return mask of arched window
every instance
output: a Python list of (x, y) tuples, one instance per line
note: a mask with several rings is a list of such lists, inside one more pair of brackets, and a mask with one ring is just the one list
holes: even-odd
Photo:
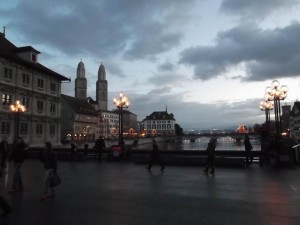
[(162, 126), (162, 129), (166, 129), (166, 125), (164, 123)]
[(171, 125), (169, 124), (167, 124), (167, 129), (171, 129)]
[(161, 129), (161, 125), (159, 123), (157, 126), (157, 129)]
[(147, 129), (151, 130), (149, 129), (151, 129), (151, 125), (149, 124), (147, 125)]
[(156, 125), (154, 123), (152, 126), (152, 129), (156, 129)]

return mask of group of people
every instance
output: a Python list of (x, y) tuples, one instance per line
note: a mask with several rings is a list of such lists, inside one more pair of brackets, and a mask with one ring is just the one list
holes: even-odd
[[(12, 194), (24, 191), (24, 186), (21, 172), (22, 166), (26, 158), (27, 152), (27, 146), (22, 138), (18, 137), (15, 141), (11, 147), (10, 146), (5, 138), (3, 138), (0, 144), (0, 157), (1, 161), (0, 172), (0, 179), (4, 176), (7, 171), (8, 162), (13, 161), (14, 169), (12, 183), (12, 187), (9, 193)], [(45, 174), (44, 185), (45, 187), (43, 195), (41, 196), (39, 200), (43, 201), (49, 198), (54, 198), (54, 188), (52, 180), (54, 174), (56, 174), (57, 168), (57, 161), (56, 156), (52, 148), (51, 142), (45, 142), (45, 150), (41, 153), (40, 158), (44, 166), (45, 170)], [(12, 209), (5, 199), (0, 195), (0, 208), (3, 212), (1, 216), (5, 216), (10, 213)]]
[[(207, 154), (206, 167), (204, 171), (202, 172), (207, 173), (214, 174), (215, 170), (214, 164), (215, 158), (215, 152), (217, 141), (215, 138), (211, 138), (207, 146), (206, 153)], [(246, 134), (244, 138), (244, 143), (246, 155), (245, 162), (245, 166), (248, 168), (253, 161), (253, 157), (251, 155), (251, 150), (253, 149), (252, 145), (250, 141), (250, 138), (248, 134)]]

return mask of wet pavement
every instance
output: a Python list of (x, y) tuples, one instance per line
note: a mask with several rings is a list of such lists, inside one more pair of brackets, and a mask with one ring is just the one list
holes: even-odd
[(204, 175), (201, 167), (179, 166), (167, 166), (164, 172), (160, 172), (160, 166), (153, 166), (151, 173), (147, 171), (144, 164), (135, 164), (131, 162), (116, 161), (112, 162), (103, 161), (101, 164), (92, 160), (80, 162), (59, 162), (59, 173), (63, 183), (56, 188), (56, 197), (43, 202), (38, 201), (43, 192), (44, 168), (38, 160), (27, 160), (23, 166), (23, 175), (25, 190), (14, 194), (8, 194), (11, 183), (12, 165), (10, 165), (6, 178), (1, 180), (1, 194), (13, 208), (13, 212), (4, 218), (0, 218), (1, 225), (97, 225), (163, 225), (226, 224), (291, 225), (300, 225), (300, 168), (292, 168), (276, 169), (254, 165), (249, 168), (217, 168), (215, 175)]

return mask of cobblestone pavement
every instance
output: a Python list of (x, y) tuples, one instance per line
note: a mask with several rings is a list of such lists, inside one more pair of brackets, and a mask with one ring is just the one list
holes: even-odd
[(202, 167), (176, 166), (167, 166), (164, 172), (160, 172), (160, 166), (153, 166), (152, 172), (148, 172), (143, 165), (130, 162), (105, 162), (99, 163), (95, 161), (75, 162), (59, 162), (59, 174), (62, 179), (62, 184), (56, 188), (56, 197), (43, 202), (38, 201), (43, 192), (44, 168), (38, 160), (27, 160), (23, 166), (23, 175), (25, 190), (14, 194), (7, 194), (11, 185), (12, 165), (10, 165), (6, 177), (1, 182), (1, 194), (9, 203), (13, 209), (12, 213), (0, 219), (0, 225), (99, 225), (163, 225), (226, 224), (291, 225), (300, 225), (300, 168), (291, 169), (287, 168), (279, 170), (255, 165), (249, 168), (217, 168), (214, 176), (202, 174)]

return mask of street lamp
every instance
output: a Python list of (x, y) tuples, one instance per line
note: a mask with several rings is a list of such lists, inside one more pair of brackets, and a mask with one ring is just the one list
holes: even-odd
[(270, 110), (273, 110), (273, 103), (267, 100), (265, 100), (260, 103), (260, 107), (261, 111), (265, 111), (266, 121), (266, 129), (267, 135), (269, 134), (270, 130)]
[(15, 103), (10, 105), (10, 109), (15, 115), (14, 121), (15, 125), (15, 141), (18, 138), (19, 134), (19, 127), (20, 113), (22, 113), (26, 111), (26, 107), (23, 105), (21, 103), (18, 99)]
[(276, 137), (278, 138), (280, 137), (281, 129), (281, 115), (280, 117), (281, 111), (280, 104), (280, 100), (284, 100), (287, 96), (288, 88), (285, 84), (281, 86), (279, 81), (278, 80), (274, 80), (271, 84), (271, 86), (266, 87), (265, 91), (266, 93), (266, 99), (270, 101), (273, 100), (274, 102), (275, 117)]
[(124, 145), (123, 134), (123, 108), (128, 108), (129, 106), (129, 101), (127, 97), (122, 94), (124, 93), (120, 93), (118, 98), (114, 98), (113, 101), (114, 105), (119, 109), (119, 141), (119, 145), (123, 146)]

